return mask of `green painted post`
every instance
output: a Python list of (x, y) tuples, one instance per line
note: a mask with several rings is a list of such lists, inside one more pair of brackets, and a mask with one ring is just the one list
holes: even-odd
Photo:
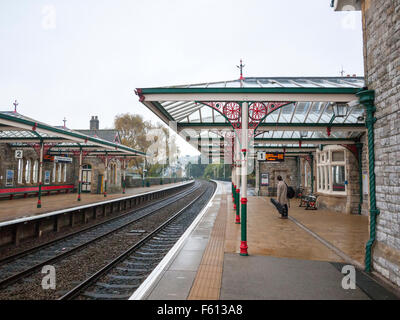
[(315, 193), (314, 192), (314, 166), (313, 155), (311, 154), (309, 155), (310, 159), (311, 175), (311, 194)]
[(235, 200), (236, 204), (236, 218), (235, 222), (236, 224), (240, 224), (240, 189), (236, 189), (236, 196)]
[(43, 180), (43, 164), (44, 148), (44, 144), (42, 139), (41, 138), (40, 145), (40, 150), (39, 175), (39, 184), (38, 197), (37, 208), (41, 208), (41, 196)]
[(247, 198), (242, 198), (241, 201), (241, 250), (240, 255), (244, 256), (248, 256), (247, 247)]
[(242, 120), (241, 137), (242, 147), (241, 151), (243, 156), (243, 160), (241, 164), (241, 201), (241, 215), (240, 219), (241, 227), (241, 233), (240, 256), (248, 256), (247, 233), (247, 194), (248, 156), (248, 102), (242, 102)]
[(82, 183), (82, 152), (82, 148), (80, 147), (79, 164), (79, 171), (78, 188), (78, 196), (77, 200), (80, 201), (81, 201), (81, 197)]
[(78, 196), (77, 200), (80, 201), (81, 201), (81, 186), (82, 184), (80, 180), (78, 183)]
[(38, 198), (37, 208), (41, 208), (41, 194), (42, 186), (42, 182), (39, 182), (39, 185)]
[(358, 158), (359, 176), (359, 190), (360, 196), (359, 200), (358, 213), (359, 214), (361, 215), (363, 199), (363, 190), (362, 171), (362, 152), (363, 144), (361, 143), (357, 143), (356, 145), (358, 153)]
[(376, 122), (376, 118), (374, 116), (376, 109), (374, 105), (374, 90), (362, 90), (356, 94), (359, 98), (359, 102), (365, 107), (366, 111), (366, 122), (368, 141), (369, 172), (369, 180), (370, 202), (370, 238), (366, 244), (365, 263), (365, 271), (370, 273), (371, 269), (372, 251), (372, 247), (375, 241), (376, 237), (376, 220), (379, 213), (376, 204), (375, 175), (375, 167), (374, 160), (375, 162), (374, 151), (374, 123)]

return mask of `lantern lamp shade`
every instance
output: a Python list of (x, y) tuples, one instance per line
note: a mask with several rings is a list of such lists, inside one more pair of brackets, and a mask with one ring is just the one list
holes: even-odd
[(300, 137), (303, 138), (307, 137), (308, 133), (308, 131), (300, 131)]

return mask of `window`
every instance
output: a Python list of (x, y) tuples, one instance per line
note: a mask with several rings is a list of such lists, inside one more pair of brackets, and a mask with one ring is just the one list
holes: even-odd
[(317, 178), (318, 183), (317, 187), (319, 192), (323, 193), (336, 194), (346, 194), (346, 174), (345, 153), (347, 151), (337, 146), (326, 146), (323, 151), (317, 151), (318, 155), (317, 156), (318, 163), (317, 164), (318, 169), (317, 170), (318, 177)]
[(333, 152), (332, 153), (332, 162), (336, 162), (340, 161), (343, 162), (344, 160), (344, 152), (342, 151), (335, 151)]
[(35, 160), (33, 166), (33, 183), (38, 183), (38, 178), (39, 164), (38, 160)]
[(18, 178), (17, 180), (19, 184), (22, 184), (23, 172), (23, 159), (18, 159)]
[(55, 183), (56, 181), (56, 167), (57, 163), (54, 162), (53, 165), (52, 179), (52, 183)]
[(64, 163), (63, 172), (63, 182), (66, 182), (67, 178), (67, 165), (68, 164)]
[(61, 182), (62, 174), (62, 163), (58, 163), (57, 182), (61, 183), (59, 182)]
[(25, 167), (25, 181), (26, 183), (30, 183), (31, 177), (31, 161), (29, 158), (26, 162)]
[(343, 166), (332, 166), (332, 171), (333, 187), (333, 191), (345, 191), (345, 167)]

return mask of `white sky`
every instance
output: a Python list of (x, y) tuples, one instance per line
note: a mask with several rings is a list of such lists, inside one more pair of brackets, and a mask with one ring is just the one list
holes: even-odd
[[(67, 117), (67, 127), (78, 129), (88, 128), (91, 115), (99, 115), (101, 128), (112, 127), (115, 115), (127, 112), (141, 114), (148, 120), (157, 121), (157, 117), (142, 105), (134, 93), (134, 88), (225, 80), (238, 78), (237, 63), (244, 58), (244, 76), (338, 76), (342, 66), (347, 74), (363, 75), (361, 12), (334, 12), (329, 5), (331, 0), (217, 0), (102, 0), (46, 0), (0, 0), (0, 110), (13, 110), (12, 102), (17, 99), (19, 103), (18, 112), (52, 125), (62, 125), (62, 119)], [(180, 145), (183, 153), (195, 154), (190, 147)]]

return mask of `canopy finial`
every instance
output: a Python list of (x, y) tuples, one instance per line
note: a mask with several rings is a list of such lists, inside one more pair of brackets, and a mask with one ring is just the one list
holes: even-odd
[(18, 112), (17, 111), (17, 109), (18, 103), (16, 99), (13, 104), (14, 106), (14, 113)]
[(242, 59), (240, 59), (240, 65), (236, 67), (240, 69), (240, 76), (239, 80), (244, 80), (243, 73), (243, 68), (246, 66), (242, 64)]

